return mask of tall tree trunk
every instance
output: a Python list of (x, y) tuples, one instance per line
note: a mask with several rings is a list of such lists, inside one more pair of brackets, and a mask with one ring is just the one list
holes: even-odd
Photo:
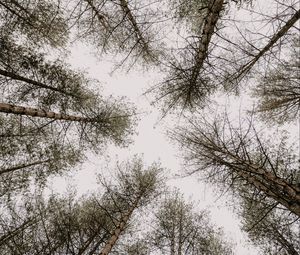
[(25, 18), (22, 16), (9, 6), (4, 3), (2, 2), (4, 1), (0, 1), (0, 5), (1, 5), (14, 15), (16, 16), (28, 25), (34, 28), (36, 28), (32, 25), (33, 24), (29, 22), (27, 18)]
[(251, 69), (260, 58), (275, 45), (278, 40), (287, 33), (290, 28), (294, 26), (294, 25), (300, 18), (300, 10), (298, 10), (292, 17), (292, 18), (288, 20), (284, 26), (272, 37), (267, 45), (262, 49), (259, 52), (255, 57), (246, 64), (234, 73), (237, 73), (237, 75), (233, 75), (230, 79), (232, 81), (238, 79)]
[(26, 168), (33, 166), (40, 165), (46, 163), (47, 163), (51, 160), (46, 160), (42, 161), (38, 161), (26, 164), (23, 164), (19, 165), (9, 168), (4, 169), (0, 169), (0, 175), (18, 170)]
[[(95, 239), (97, 237), (98, 233), (102, 228), (99, 228), (91, 237), (86, 240), (83, 246), (79, 248), (78, 253), (77, 255), (81, 255), (85, 254), (86, 250), (88, 249), (91, 244)], [(95, 253), (94, 252), (97, 248), (98, 247), (99, 247), (101, 243), (105, 240), (106, 236), (104, 235), (96, 244), (96, 246), (92, 249), (95, 250), (91, 253)]]
[(11, 79), (24, 82), (39, 88), (43, 88), (46, 89), (63, 94), (75, 98), (81, 98), (77, 95), (58, 88), (47, 85), (41, 82), (36, 81), (22, 76), (16, 74), (12, 72), (10, 72), (0, 69), (0, 75), (7, 77)]
[(208, 47), (216, 25), (217, 21), (219, 20), (220, 14), (223, 8), (224, 0), (214, 0), (212, 1), (212, 5), (208, 7), (208, 12), (207, 16), (204, 21), (204, 25), (200, 40), (198, 49), (198, 53), (195, 57), (195, 64), (191, 77), (191, 84), (195, 84), (196, 81), (199, 75), (199, 73), (201, 69), (208, 54)]
[(146, 55), (151, 55), (150, 53), (149, 46), (144, 37), (142, 32), (139, 27), (136, 20), (128, 6), (128, 2), (125, 0), (120, 0), (120, 3), (126, 16), (127, 16), (134, 30), (136, 39), (142, 46), (143, 50), (148, 54)]
[(124, 230), (127, 224), (127, 223), (131, 216), (133, 212), (138, 206), (138, 204), (142, 196), (141, 195), (137, 197), (137, 198), (133, 204), (121, 219), (119, 223), (114, 231), (112, 235), (108, 240), (99, 255), (108, 255), (111, 251), (113, 247), (116, 243), (120, 235)]
[(19, 226), (13, 230), (8, 233), (1, 236), (0, 237), (0, 246), (5, 244), (5, 242), (6, 242), (17, 235), (19, 232), (25, 229), (36, 222), (34, 219), (29, 219), (27, 220)]
[(170, 255), (175, 255), (175, 244), (176, 246), (175, 241), (175, 229), (174, 222), (172, 222), (172, 226), (170, 240)]
[(178, 254), (176, 255), (182, 255), (182, 251), (183, 237), (183, 225), (182, 227), (183, 222), (182, 217), (183, 219), (183, 210), (181, 207), (180, 212), (179, 226), (178, 241), (178, 252), (177, 252)]
[(235, 172), (242, 177), (252, 184), (258, 189), (262, 191), (270, 197), (271, 197), (297, 215), (300, 216), (300, 187), (294, 184), (289, 183), (284, 179), (277, 176), (266, 169), (263, 169), (262, 167), (249, 162), (234, 155), (229, 152), (226, 152), (227, 156), (233, 159), (241, 167), (233, 166), (232, 168), (236, 170)]
[(279, 232), (277, 227), (273, 225), (271, 227), (272, 229), (275, 233), (276, 239), (281, 245), (287, 251), (289, 255), (299, 255), (299, 254), (295, 249), (292, 243), (290, 242)]
[(64, 114), (52, 112), (47, 111), (34, 108), (19, 106), (4, 103), (0, 103), (0, 112), (19, 115), (24, 115), (33, 117), (48, 118), (56, 120), (74, 121), (81, 122), (91, 122), (94, 120), (92, 119), (83, 117)]
[(269, 197), (273, 198), (276, 201), (284, 206), (292, 212), (299, 216), (300, 216), (300, 188), (295, 185), (289, 183), (283, 179), (278, 177), (271, 173), (266, 171), (259, 168), (254, 167), (247, 163), (243, 170), (243, 168), (232, 167), (235, 173), (244, 179), (249, 183), (259, 190), (265, 193)]
[(108, 24), (107, 23), (106, 17), (100, 13), (100, 12), (96, 7), (93, 2), (93, 0), (85, 0), (90, 7), (91, 7), (97, 18), (100, 24), (109, 32), (111, 30)]

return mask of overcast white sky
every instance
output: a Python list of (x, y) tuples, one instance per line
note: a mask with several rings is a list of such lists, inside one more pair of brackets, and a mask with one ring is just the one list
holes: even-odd
[[(168, 140), (165, 134), (166, 129), (174, 126), (175, 121), (167, 118), (160, 122), (160, 112), (150, 105), (150, 99), (142, 94), (159, 79), (155, 71), (142, 73), (142, 72), (133, 71), (126, 73), (115, 72), (111, 77), (110, 73), (113, 67), (112, 63), (108, 61), (100, 61), (95, 58), (92, 53), (92, 49), (80, 44), (73, 46), (70, 62), (74, 68), (82, 69), (87, 71), (90, 77), (98, 79), (101, 83), (103, 89), (101, 93), (105, 95), (125, 96), (138, 107), (138, 112), (144, 112), (141, 117), (137, 130), (139, 134), (135, 137), (134, 142), (129, 148), (123, 149), (117, 149), (112, 146), (101, 155), (91, 155), (88, 160), (73, 176), (73, 178), (65, 180), (55, 178), (55, 186), (59, 189), (63, 189), (66, 183), (75, 181), (79, 193), (84, 193), (97, 187), (95, 174), (101, 172), (108, 176), (107, 169), (104, 169), (105, 163), (109, 156), (112, 163), (117, 160), (122, 161), (130, 158), (136, 154), (143, 154), (146, 164), (150, 164), (154, 161), (160, 160), (163, 166), (170, 170), (170, 176), (182, 173), (181, 168), (180, 151), (173, 145)], [(236, 243), (235, 254), (240, 255), (255, 255), (260, 253), (255, 247), (248, 244), (245, 235), (241, 233), (239, 226), (239, 222), (235, 215), (226, 206), (226, 196), (218, 198), (219, 193), (217, 193), (209, 186), (198, 180), (195, 176), (181, 178), (173, 178), (168, 181), (168, 185), (177, 187), (182, 191), (187, 199), (191, 197), (198, 202), (196, 206), (200, 209), (210, 209), (212, 221), (218, 226), (223, 227), (227, 237)], [(243, 98), (231, 98), (231, 101), (225, 98), (218, 101), (220, 110), (225, 105), (232, 103), (228, 110), (238, 114), (241, 105), (252, 105), (244, 102), (250, 98), (245, 97)], [(260, 8), (267, 6), (267, 3), (260, 6)]]

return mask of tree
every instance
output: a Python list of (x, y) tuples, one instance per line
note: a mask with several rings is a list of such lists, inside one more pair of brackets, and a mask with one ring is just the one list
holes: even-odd
[(195, 34), (188, 39), (186, 39), (188, 46), (184, 48), (179, 56), (179, 60), (173, 60), (170, 65), (170, 74), (163, 83), (159, 93), (159, 98), (167, 97), (167, 111), (172, 108), (178, 105), (184, 109), (186, 108), (193, 107), (194, 103), (200, 102), (213, 91), (214, 87), (203, 67), (208, 54), (208, 47), (220, 16), (225, 4), (223, 0), (218, 0), (216, 1), (193, 1), (187, 5), (180, 1), (177, 7), (180, 18), (193, 18), (193, 27), (197, 27), (191, 30)]
[(114, 187), (110, 187), (106, 195), (108, 200), (115, 204), (119, 210), (119, 215), (115, 219), (115, 228), (100, 252), (99, 255), (106, 255), (110, 253), (117, 241), (128, 225), (133, 213), (139, 208), (148, 204), (159, 194), (163, 187), (161, 172), (162, 169), (156, 164), (151, 165), (147, 170), (143, 170), (143, 165), (141, 159), (135, 157), (132, 162), (128, 162), (118, 167), (119, 171), (117, 176), (118, 184)]
[[(171, 49), (167, 56), (164, 69), (168, 70), (166, 77), (155, 89), (157, 101), (163, 99), (163, 108), (164, 114), (173, 108), (186, 109), (194, 109), (207, 106), (211, 95), (218, 91), (235, 92), (242, 88), (250, 78), (255, 78), (265, 71), (259, 66), (265, 66), (276, 60), (285, 58), (283, 52), (290, 47), (290, 37), (297, 34), (297, 22), (300, 16), (296, 1), (287, 4), (283, 1), (275, 1), (272, 14), (259, 13), (258, 8), (254, 8), (251, 1), (190, 1), (188, 5), (183, 1), (174, 1), (176, 13), (180, 21), (184, 21), (192, 28), (180, 36), (184, 39), (178, 42), (179, 49)], [(237, 8), (241, 8), (263, 22), (262, 27), (266, 27), (266, 31), (259, 32), (254, 22), (250, 23), (237, 19), (231, 18)], [(276, 27), (268, 29), (274, 20), (276, 20)]]
[(121, 146), (128, 144), (128, 135), (132, 133), (135, 112), (133, 108), (112, 98), (107, 100), (88, 89), (90, 82), (82, 73), (73, 71), (63, 62), (59, 60), (52, 62), (45, 60), (45, 54), (37, 53), (35, 49), (17, 45), (9, 36), (5, 36), (0, 39), (2, 46), (0, 50), (0, 80), (3, 87), (0, 105), (1, 132), (0, 136), (1, 144), (0, 176), (1, 180), (0, 195), (6, 195), (10, 196), (14, 193), (28, 188), (30, 181), (33, 177), (37, 184), (45, 184), (47, 176), (60, 173), (74, 166), (81, 161), (87, 148), (97, 151), (109, 141)]
[(296, 8), (297, 3), (293, 1), (287, 6), (283, 1), (276, 1), (278, 12), (273, 16), (269, 16), (262, 13), (261, 16), (265, 18), (267, 22), (274, 20), (278, 20), (278, 25), (273, 34), (267, 35), (262, 38), (256, 34), (257, 32), (252, 32), (253, 35), (253, 39), (246, 35), (242, 35), (244, 42), (245, 43), (238, 46), (232, 43), (235, 50), (231, 50), (229, 54), (225, 55), (219, 62), (218, 67), (220, 67), (220, 71), (218, 75), (222, 77), (224, 83), (228, 90), (236, 89), (241, 85), (241, 81), (250, 76), (251, 72), (253, 73), (254, 66), (260, 62), (271, 63), (275, 61), (284, 59), (285, 56), (281, 57), (282, 48), (286, 45), (287, 49), (289, 46), (289, 38), (297, 34), (297, 23), (300, 18), (300, 10)]
[(232, 254), (230, 245), (222, 240), (223, 238), (221, 232), (214, 230), (212, 225), (209, 222), (207, 212), (204, 211), (196, 212), (191, 203), (186, 203), (181, 194), (175, 191), (173, 195), (168, 195), (163, 201), (159, 207), (155, 217), (152, 234), (153, 241), (149, 243), (155, 247), (163, 254), (177, 255), (188, 254)]
[(9, 210), (4, 211), (0, 227), (0, 231), (1, 235), (0, 250), (2, 254), (90, 254), (100, 246), (105, 240), (111, 226), (107, 216), (92, 197), (83, 197), (76, 199), (74, 194), (70, 193), (63, 197), (55, 195), (52, 195), (46, 200), (39, 195), (27, 199), (22, 203), (9, 207)]
[(4, 34), (10, 34), (14, 37), (23, 36), (30, 42), (40, 46), (44, 46), (44, 44), (48, 44), (53, 47), (61, 47), (67, 42), (68, 36), (68, 26), (60, 8), (60, 1), (57, 1), (57, 4), (52, 1), (30, 0), (2, 0), (0, 3), (0, 18), (1, 22), (0, 31), (1, 37)]
[(277, 146), (272, 144), (270, 140), (264, 140), (260, 138), (258, 134), (250, 121), (245, 129), (242, 125), (238, 128), (234, 128), (226, 117), (222, 120), (217, 120), (212, 123), (210, 123), (204, 119), (190, 121), (190, 126), (174, 132), (171, 136), (187, 150), (186, 159), (193, 168), (195, 172), (202, 172), (207, 179), (212, 183), (219, 183), (234, 189), (246, 185), (252, 194), (262, 194), (262, 200), (268, 198), (278, 203), (294, 214), (300, 216), (300, 205), (299, 174), (297, 161), (298, 157), (297, 153), (293, 154), (284, 139)]
[(67, 64), (58, 59), (53, 62), (45, 61), (46, 55), (38, 52), (32, 47), (19, 46), (10, 36), (2, 36), (0, 40), (1, 47), (0, 52), (1, 61), (0, 62), (0, 79), (3, 89), (3, 100), (8, 100), (9, 102), (24, 103), (33, 102), (40, 107), (47, 109), (54, 107), (64, 112), (68, 109), (77, 110), (82, 107), (82, 104), (93, 98), (93, 94), (89, 89), (90, 81), (84, 77), (82, 73), (71, 70)]

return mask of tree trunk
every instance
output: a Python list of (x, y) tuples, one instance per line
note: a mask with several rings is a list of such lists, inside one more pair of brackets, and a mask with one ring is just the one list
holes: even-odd
[(65, 91), (61, 89), (47, 85), (41, 82), (36, 81), (22, 76), (16, 74), (12, 72), (10, 72), (0, 69), (0, 75), (7, 77), (11, 79), (24, 82), (32, 85), (36, 87), (42, 88), (54, 91), (65, 95), (70, 96), (74, 98), (80, 98), (78, 95), (71, 93)]
[(133, 212), (138, 206), (138, 204), (142, 196), (138, 196), (134, 203), (133, 204), (129, 209), (127, 213), (122, 217), (117, 227), (114, 231), (112, 235), (108, 240), (99, 255), (108, 255), (111, 251), (113, 247), (116, 243), (120, 235), (124, 230), (127, 224), (127, 223), (131, 216)]
[[(246, 169), (236, 168), (233, 167), (235, 173), (244, 179), (255, 187), (259, 190), (265, 193), (265, 194), (284, 206), (292, 212), (299, 216), (300, 216), (300, 189), (295, 185), (291, 184), (269, 172), (261, 173), (261, 168), (260, 170), (253, 168), (249, 170), (249, 166), (246, 166)], [(256, 169), (256, 172), (252, 171)], [(257, 176), (263, 176), (261, 177)]]
[(99, 22), (108, 32), (110, 31), (110, 27), (109, 26), (106, 22), (107, 22), (105, 16), (101, 14), (94, 4), (93, 1), (94, 0), (85, 0), (90, 7), (92, 8), (93, 12), (95, 12), (95, 14)]
[(237, 163), (243, 167), (240, 168), (233, 165), (233, 169), (236, 169), (236, 173), (251, 183), (257, 188), (287, 208), (292, 212), (299, 216), (300, 216), (300, 189), (297, 185), (289, 183), (284, 179), (277, 176), (266, 169), (248, 162), (228, 152), (227, 151), (227, 156), (233, 159)]
[(274, 231), (277, 238), (276, 239), (288, 253), (290, 255), (299, 255), (299, 254), (295, 249), (292, 243), (291, 243), (279, 232), (277, 227), (273, 225), (271, 227), (273, 231)]
[(175, 255), (175, 245), (176, 247), (175, 240), (175, 230), (174, 221), (172, 221), (172, 227), (170, 239), (170, 255)]
[[(97, 232), (96, 230), (95, 232), (91, 237), (86, 240), (83, 246), (79, 248), (78, 253), (77, 255), (81, 255), (85, 254), (86, 251), (89, 247), (93, 241), (94, 241), (98, 234), (98, 231), (102, 230), (101, 229), (100, 227)], [(106, 238), (105, 234), (97, 243), (93, 250), (97, 249), (104, 240)]]
[(288, 20), (286, 24), (272, 37), (267, 45), (261, 50), (259, 52), (254, 58), (245, 65), (240, 68), (241, 69), (236, 72), (238, 73), (235, 77), (233, 74), (233, 78), (230, 78), (230, 80), (238, 79), (244, 74), (252, 68), (255, 64), (266, 52), (270, 50), (281, 37), (285, 35), (288, 31), (300, 18), (300, 10), (298, 10), (293, 16), (292, 18)]
[(93, 120), (89, 118), (85, 118), (83, 117), (64, 114), (52, 112), (47, 111), (34, 108), (19, 106), (4, 103), (0, 103), (0, 112), (19, 115), (24, 115), (33, 117), (48, 118), (56, 120), (74, 121), (81, 122), (92, 122)]
[(25, 168), (37, 165), (41, 165), (42, 164), (47, 163), (51, 160), (45, 160), (43, 161), (37, 161), (32, 163), (24, 164), (23, 164), (9, 168), (0, 170), (0, 175), (2, 175), (2, 174), (11, 172)]
[(176, 255), (182, 255), (182, 251), (183, 237), (183, 225), (182, 227), (183, 222), (182, 217), (183, 219), (183, 210), (181, 207), (180, 212), (179, 226), (178, 239), (178, 254)]
[(198, 53), (195, 58), (195, 66), (192, 73), (191, 78), (191, 84), (195, 84), (196, 81), (199, 75), (199, 73), (203, 65), (208, 53), (208, 48), (212, 35), (213, 35), (216, 24), (220, 16), (220, 12), (222, 11), (224, 0), (214, 0), (212, 5), (208, 7), (208, 12), (207, 16), (204, 21), (204, 25), (200, 40), (198, 49)]
[(126, 0), (120, 0), (120, 3), (126, 16), (127, 16), (134, 30), (136, 39), (138, 40), (136, 41), (141, 43), (143, 48), (148, 55), (150, 55), (149, 47), (147, 42), (146, 42), (144, 37), (143, 36), (142, 32), (138, 26), (137, 22), (128, 6), (128, 4)]
[(1, 236), (0, 237), (0, 246), (4, 244), (5, 244), (5, 242), (9, 240), (15, 236), (21, 231), (25, 229), (36, 222), (34, 219), (29, 219), (27, 220), (19, 226), (13, 230), (8, 233)]

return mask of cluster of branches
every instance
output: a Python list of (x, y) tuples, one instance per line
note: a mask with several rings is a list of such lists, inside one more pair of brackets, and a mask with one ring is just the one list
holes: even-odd
[[(170, 193), (165, 193), (164, 179), (160, 165), (156, 163), (145, 169), (142, 160), (136, 157), (132, 160), (118, 165), (117, 172), (113, 182), (104, 181), (101, 177), (102, 191), (78, 198), (73, 191), (64, 197), (52, 194), (46, 201), (43, 195), (28, 196), (25, 200), (17, 203), (12, 202), (4, 209), (0, 219), (0, 250), (2, 254), (99, 254), (103, 255), (112, 254), (155, 254), (159, 252), (172, 255), (179, 254), (232, 254), (230, 244), (225, 241), (222, 232), (214, 230), (214, 226), (210, 224), (207, 212), (196, 213), (191, 203), (186, 203), (181, 195), (177, 191)], [(149, 205), (155, 206), (156, 214), (149, 213)], [(151, 225), (147, 226), (147, 220), (152, 214)], [(132, 240), (125, 242), (121, 241), (130, 235)], [(147, 215), (140, 214), (143, 207), (147, 211)], [(136, 234), (143, 231), (142, 236)]]

